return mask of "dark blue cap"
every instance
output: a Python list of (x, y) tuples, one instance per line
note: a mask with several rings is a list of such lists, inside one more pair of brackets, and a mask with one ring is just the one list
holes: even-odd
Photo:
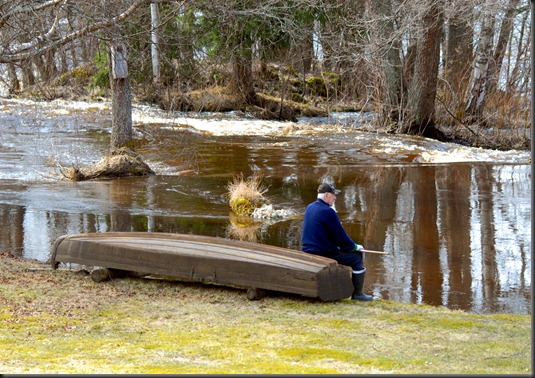
[(318, 193), (326, 193), (328, 192), (337, 195), (340, 193), (340, 190), (335, 189), (334, 185), (326, 183), (322, 183), (318, 188)]

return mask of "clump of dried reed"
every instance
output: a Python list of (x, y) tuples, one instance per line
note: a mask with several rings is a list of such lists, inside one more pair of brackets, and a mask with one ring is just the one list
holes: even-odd
[(243, 173), (238, 176), (234, 177), (232, 181), (227, 186), (229, 202), (232, 211), (237, 215), (251, 215), (256, 207), (260, 207), (266, 200), (263, 194), (268, 190), (262, 183), (263, 176), (259, 175), (254, 175), (244, 179)]

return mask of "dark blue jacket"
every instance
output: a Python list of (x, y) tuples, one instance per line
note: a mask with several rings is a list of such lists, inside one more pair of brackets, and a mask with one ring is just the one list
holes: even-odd
[(352, 251), (355, 247), (355, 243), (347, 234), (343, 228), (336, 212), (324, 200), (319, 199), (308, 205), (305, 211), (302, 235), (302, 251), (328, 257), (336, 254), (340, 252), (347, 252)]

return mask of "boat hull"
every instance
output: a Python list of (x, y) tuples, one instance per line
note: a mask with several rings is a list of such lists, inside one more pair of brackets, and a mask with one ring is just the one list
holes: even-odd
[(59, 263), (76, 263), (82, 265), (173, 277), (181, 280), (219, 284), (240, 287), (287, 292), (320, 299), (324, 301), (331, 301), (350, 297), (352, 293), (351, 268), (338, 264), (335, 260), (289, 249), (256, 243), (205, 236), (147, 232), (109, 232), (66, 235), (61, 236), (56, 240), (51, 257), (52, 268), (56, 269)]

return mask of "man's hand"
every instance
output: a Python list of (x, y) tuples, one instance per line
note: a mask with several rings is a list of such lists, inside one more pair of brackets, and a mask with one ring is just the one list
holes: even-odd
[(365, 249), (362, 245), (356, 244), (355, 245), (355, 246), (353, 250), (354, 251), (361, 251)]

